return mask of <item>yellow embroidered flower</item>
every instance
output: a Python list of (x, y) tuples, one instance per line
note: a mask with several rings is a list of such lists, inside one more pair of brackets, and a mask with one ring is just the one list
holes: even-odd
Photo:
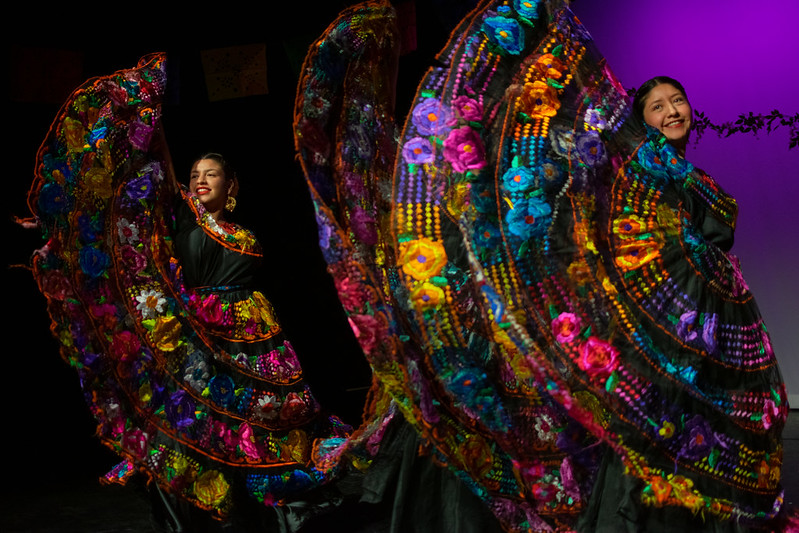
[(157, 348), (163, 351), (173, 351), (181, 344), (181, 337), (182, 327), (179, 320), (174, 316), (168, 317), (159, 317), (156, 321), (152, 332), (152, 336)]
[(428, 282), (424, 282), (416, 286), (411, 293), (411, 298), (417, 308), (433, 308), (438, 306), (445, 301), (445, 293), (441, 288)]
[(202, 474), (194, 483), (194, 491), (196, 496), (199, 501), (208, 506), (217, 507), (223, 502), (228, 493), (230, 486), (221, 473), (213, 469)]
[(86, 182), (89, 186), (91, 191), (98, 197), (104, 200), (109, 199), (113, 194), (112, 182), (111, 177), (105, 169), (100, 167), (93, 167), (86, 172), (85, 177)]
[(446, 253), (442, 244), (427, 238), (422, 238), (401, 243), (398, 264), (406, 274), (417, 280), (423, 281), (439, 274), (443, 268), (447, 261)]
[(555, 116), (561, 105), (558, 99), (557, 91), (545, 82), (539, 80), (532, 83), (525, 83), (520, 97), (521, 111), (536, 118), (542, 118)]
[(83, 150), (85, 145), (86, 130), (80, 121), (67, 117), (64, 121), (62, 130), (66, 141), (68, 150), (72, 152), (79, 152)]
[(680, 231), (680, 222), (676, 214), (668, 205), (660, 204), (656, 209), (656, 215), (657, 221), (664, 234), (669, 235), (677, 235)]
[(306, 463), (309, 459), (311, 448), (309, 445), (308, 438), (304, 431), (295, 429), (289, 432), (287, 444), (289, 454), (293, 460), (299, 463)]

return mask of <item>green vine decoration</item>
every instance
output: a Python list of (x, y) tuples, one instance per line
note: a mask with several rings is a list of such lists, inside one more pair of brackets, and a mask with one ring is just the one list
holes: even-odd
[(714, 131), (720, 137), (727, 137), (739, 133), (751, 133), (757, 136), (763, 129), (768, 134), (780, 127), (788, 127), (790, 132), (789, 137), (789, 150), (799, 146), (799, 113), (792, 115), (785, 115), (774, 109), (771, 113), (755, 115), (751, 112), (739, 115), (737, 120), (720, 124), (715, 124), (701, 111), (694, 110), (693, 130), (696, 142), (706, 131)]

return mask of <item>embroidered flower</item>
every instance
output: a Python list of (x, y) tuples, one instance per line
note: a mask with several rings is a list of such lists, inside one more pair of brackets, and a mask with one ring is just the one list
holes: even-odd
[(425, 309), (426, 308), (435, 308), (442, 304), (445, 300), (445, 295), (443, 290), (439, 287), (428, 282), (424, 282), (417, 285), (411, 292), (411, 299), (417, 308)]
[(141, 344), (138, 335), (126, 330), (115, 332), (112, 338), (110, 348), (111, 353), (117, 358), (124, 361), (133, 356), (137, 356), (141, 349)]
[(532, 197), (519, 200), (513, 206), (506, 214), (506, 220), (510, 232), (524, 240), (542, 236), (546, 233), (551, 217), (551, 208), (545, 201), (538, 197)]
[(708, 422), (701, 415), (694, 415), (691, 419), (686, 422), (684, 430), (682, 434), (682, 446), (679, 454), (690, 460), (695, 461), (707, 456), (716, 440)]
[(342, 304), (346, 310), (351, 311), (360, 309), (368, 300), (368, 295), (363, 286), (358, 280), (353, 280), (349, 277), (335, 277), (334, 281), (338, 294)]
[(276, 396), (272, 394), (267, 394), (258, 399), (255, 412), (257, 416), (266, 420), (273, 420), (277, 418), (281, 404)]
[(637, 215), (624, 215), (617, 218), (613, 221), (612, 229), (613, 233), (624, 239), (634, 238), (646, 232), (646, 223), (640, 219)]
[(71, 199), (64, 191), (61, 185), (54, 183), (46, 183), (40, 190), (37, 203), (39, 209), (43, 214), (53, 216), (68, 212), (71, 205)]
[(367, 355), (371, 354), (385, 336), (385, 326), (382, 322), (372, 315), (358, 314), (354, 314), (347, 318), (350, 325), (361, 347)]
[(548, 79), (554, 79), (556, 80), (561, 78), (566, 67), (562, 61), (550, 53), (545, 53), (538, 58), (533, 66), (533, 73), (534, 77), (541, 81), (545, 81)]
[(445, 250), (441, 243), (425, 238), (400, 243), (400, 250), (398, 264), (406, 274), (417, 280), (423, 281), (439, 274), (447, 262), (447, 258)]
[(482, 120), (483, 108), (481, 104), (476, 100), (465, 95), (460, 95), (452, 101), (452, 106), (460, 118), (469, 122), (478, 122)]
[(168, 317), (159, 317), (156, 321), (155, 325), (152, 331), (152, 336), (157, 348), (163, 351), (174, 351), (182, 342), (181, 337), (182, 329), (180, 321), (174, 316)]
[(605, 110), (602, 108), (597, 108), (591, 107), (586, 110), (584, 117), (584, 123), (587, 128), (602, 131), (607, 127), (607, 121), (605, 117)]
[(472, 185), (470, 198), (474, 207), (479, 213), (488, 214), (492, 214), (497, 212), (497, 202), (492, 190), (485, 185), (480, 183), (476, 183)]
[(411, 115), (411, 119), (413, 124), (421, 135), (438, 135), (446, 132), (450, 129), (446, 124), (450, 121), (452, 114), (450, 109), (434, 98), (425, 98), (414, 108)]
[(220, 506), (227, 496), (230, 486), (221, 473), (215, 470), (209, 470), (200, 475), (194, 484), (194, 492), (198, 500), (207, 506), (216, 507)]
[(535, 118), (554, 117), (561, 105), (556, 90), (545, 82), (537, 80), (531, 83), (525, 83), (520, 97), (521, 111)]
[(714, 353), (717, 349), (717, 344), (716, 333), (718, 326), (718, 314), (714, 313), (704, 315), (704, 323), (702, 329), (702, 340), (709, 353)]
[(132, 146), (136, 149), (146, 151), (149, 147), (151, 138), (154, 131), (153, 127), (141, 121), (136, 121), (131, 123), (128, 136)]
[(443, 150), (444, 158), (451, 164), (453, 169), (457, 172), (466, 172), (470, 170), (478, 170), (482, 168), (486, 165), (483, 143), (476, 131), (467, 126), (450, 131), (443, 143)]
[(682, 341), (687, 342), (693, 341), (698, 337), (699, 333), (698, 315), (697, 311), (687, 311), (682, 314), (676, 327), (677, 334)]
[(645, 504), (656, 506), (662, 506), (668, 499), (672, 491), (672, 487), (668, 482), (668, 481), (660, 477), (653, 477), (648, 485), (642, 490), (642, 499)]
[(137, 305), (136, 309), (141, 312), (143, 318), (146, 319), (154, 318), (159, 314), (163, 313), (166, 303), (163, 293), (159, 291), (151, 289), (149, 290), (145, 289), (136, 297)]
[(193, 293), (190, 298), (190, 304), (197, 314), (198, 318), (207, 325), (213, 326), (217, 326), (223, 323), (225, 316), (222, 302), (217, 294), (201, 295), (203, 294)]
[(181, 429), (189, 427), (196, 421), (195, 416), (195, 405), (194, 401), (188, 393), (184, 390), (178, 390), (170, 395), (165, 406), (165, 413), (169, 422), (175, 427)]
[(492, 249), (499, 245), (501, 239), (501, 235), (499, 230), (495, 224), (482, 218), (477, 221), (474, 227), (474, 234), (473, 239), (476, 245), (482, 248)]
[(67, 147), (70, 152), (79, 152), (83, 150), (85, 145), (85, 139), (87, 134), (87, 130), (81, 122), (70, 117), (66, 117), (62, 125), (62, 129), (61, 133), (66, 141)]
[(373, 245), (377, 243), (377, 222), (372, 216), (359, 206), (355, 206), (350, 215), (350, 224), (353, 232), (356, 238), (365, 244), (369, 245)]
[(664, 439), (669, 439), (674, 436), (675, 430), (675, 424), (668, 420), (663, 420), (660, 426), (657, 430), (657, 435)]
[(773, 425), (775, 421), (782, 418), (781, 411), (774, 401), (768, 398), (764, 403), (763, 409), (762, 424), (765, 429), (769, 429)]
[(497, 44), (508, 53), (512, 55), (519, 55), (524, 47), (524, 30), (516, 20), (501, 16), (487, 17), (483, 23), (482, 29), (491, 42)]
[(279, 413), (280, 420), (284, 422), (296, 423), (307, 417), (309, 413), (309, 409), (302, 397), (298, 393), (292, 392), (287, 395)]
[(411, 164), (424, 164), (433, 162), (434, 159), (433, 148), (429, 140), (422, 137), (414, 137), (406, 142), (403, 147), (402, 156), (406, 163)]
[(235, 385), (231, 377), (225, 374), (218, 374), (211, 379), (208, 385), (208, 388), (211, 399), (217, 404), (225, 408), (229, 408), (235, 400)]
[(514, 0), (514, 7), (517, 13), (521, 16), (527, 19), (537, 19), (539, 15), (538, 12), (538, 6), (539, 2), (536, 0)]
[(131, 453), (136, 457), (140, 459), (146, 458), (148, 434), (138, 428), (129, 428), (123, 433), (121, 441), (122, 446), (126, 451)]
[(544, 160), (539, 167), (539, 172), (541, 176), (547, 184), (556, 185), (560, 184), (565, 174), (559, 165), (549, 160)]
[(603, 143), (598, 133), (593, 131), (577, 134), (576, 141), (577, 152), (581, 162), (586, 166), (593, 167), (607, 163), (607, 154)]
[(503, 174), (502, 179), (503, 186), (510, 192), (523, 192), (531, 188), (535, 185), (535, 178), (532, 171), (526, 167), (521, 166), (517, 167), (511, 167)]
[(110, 199), (113, 194), (113, 186), (110, 174), (104, 169), (100, 167), (93, 167), (85, 173), (85, 183), (94, 195), (104, 200)]
[(573, 313), (563, 312), (552, 321), (552, 331), (559, 343), (568, 343), (574, 340), (580, 332), (580, 318)]
[(126, 184), (125, 191), (128, 197), (134, 200), (148, 200), (152, 198), (155, 191), (149, 174), (142, 174), (131, 180)]
[(209, 366), (200, 356), (192, 356), (184, 371), (183, 380), (193, 389), (198, 392), (202, 392), (206, 388), (210, 375)]
[(551, 149), (554, 155), (567, 160), (571, 159), (573, 150), (575, 149), (575, 136), (573, 131), (562, 127), (551, 127), (549, 137)]
[(578, 362), (578, 366), (592, 377), (603, 378), (608, 376), (618, 367), (618, 358), (619, 352), (612, 344), (591, 335), (581, 347)]
[(82, 271), (91, 278), (98, 278), (104, 275), (111, 264), (111, 258), (104, 252), (91, 246), (85, 246), (80, 248), (79, 257), (79, 263)]
[(251, 425), (245, 422), (240, 425), (238, 432), (239, 443), (238, 445), (241, 451), (250, 459), (256, 461), (262, 458), (262, 454)]
[(617, 266), (624, 270), (629, 270), (636, 269), (658, 258), (660, 254), (657, 244), (653, 241), (649, 240), (644, 240), (623, 244), (617, 248), (615, 260)]

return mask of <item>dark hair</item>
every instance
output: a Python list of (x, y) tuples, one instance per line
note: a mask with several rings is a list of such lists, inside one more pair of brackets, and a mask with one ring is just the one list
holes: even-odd
[(635, 93), (633, 101), (633, 111), (636, 117), (643, 120), (645, 100), (651, 90), (657, 86), (663, 84), (669, 84), (679, 90), (686, 99), (688, 98), (685, 90), (681, 83), (671, 77), (665, 76), (656, 76), (645, 82), (639, 87)]
[(214, 160), (221, 165), (226, 179), (236, 179), (237, 175), (234, 169), (225, 159), (221, 154), (213, 152), (208, 152), (195, 159), (194, 164), (201, 160), (206, 159)]

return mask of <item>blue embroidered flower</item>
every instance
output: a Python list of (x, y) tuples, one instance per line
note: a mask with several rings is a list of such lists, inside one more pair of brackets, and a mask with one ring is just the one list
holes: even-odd
[(88, 276), (92, 278), (99, 278), (106, 272), (111, 263), (110, 257), (102, 251), (96, 248), (89, 246), (85, 246), (80, 249), (79, 256), (79, 263), (83, 272)]
[(53, 216), (61, 214), (69, 211), (71, 204), (69, 197), (64, 192), (63, 188), (59, 185), (55, 183), (47, 183), (41, 189), (39, 194), (38, 203), (39, 209), (43, 214)]
[(411, 119), (418, 132), (423, 135), (437, 135), (446, 133), (450, 129), (447, 125), (453, 115), (450, 109), (434, 98), (425, 98), (413, 109)]
[(168, 421), (174, 426), (178, 428), (186, 428), (192, 425), (195, 420), (195, 405), (191, 396), (187, 394), (185, 390), (179, 390), (171, 395), (165, 406), (165, 413)]
[(717, 348), (717, 344), (716, 333), (718, 325), (718, 315), (714, 313), (705, 316), (702, 331), (702, 339), (709, 353), (714, 353)]
[(83, 243), (89, 244), (97, 241), (103, 230), (104, 220), (100, 217), (95, 215), (93, 216), (83, 213), (78, 218), (78, 223), (80, 238)]
[(514, 0), (514, 7), (518, 14), (523, 17), (527, 19), (536, 19), (539, 17), (538, 8), (539, 3), (538, 0)]
[(487, 36), (493, 43), (497, 44), (508, 53), (514, 55), (519, 55), (524, 47), (524, 30), (516, 20), (501, 16), (487, 17), (483, 23), (483, 30)]
[(535, 185), (535, 178), (533, 172), (527, 167), (520, 166), (518, 167), (511, 167), (502, 175), (502, 183), (506, 190), (513, 192), (523, 192), (531, 188)]
[(471, 189), (471, 201), (477, 211), (484, 214), (493, 214), (497, 212), (497, 205), (496, 198), (492, 190), (486, 185), (482, 183), (473, 183)]
[(687, 311), (681, 315), (677, 327), (677, 333), (681, 340), (688, 342), (695, 340), (699, 334), (698, 316), (697, 311)]
[(137, 177), (128, 182), (125, 189), (128, 197), (134, 200), (143, 200), (150, 199), (154, 193), (154, 189), (152, 181), (149, 174), (145, 174)]
[(524, 240), (534, 237), (540, 237), (546, 233), (551, 217), (551, 208), (545, 201), (538, 197), (532, 197), (517, 201), (513, 207), (506, 215), (506, 219), (510, 232)]
[(473, 238), (476, 245), (483, 248), (494, 249), (500, 242), (501, 236), (498, 228), (493, 223), (480, 219), (474, 227), (474, 234)]
[(636, 155), (637, 162), (647, 171), (659, 177), (677, 179), (681, 179), (694, 170), (693, 165), (685, 159), (679, 156), (676, 150), (657, 129), (647, 126), (647, 141), (638, 151)]
[(607, 160), (607, 154), (603, 143), (599, 135), (594, 131), (589, 131), (577, 135), (576, 144), (581, 163), (588, 167), (594, 167), (604, 164)]
[(224, 374), (213, 376), (208, 385), (210, 395), (213, 401), (220, 406), (227, 407), (231, 405), (235, 399), (234, 383), (231, 377)]

